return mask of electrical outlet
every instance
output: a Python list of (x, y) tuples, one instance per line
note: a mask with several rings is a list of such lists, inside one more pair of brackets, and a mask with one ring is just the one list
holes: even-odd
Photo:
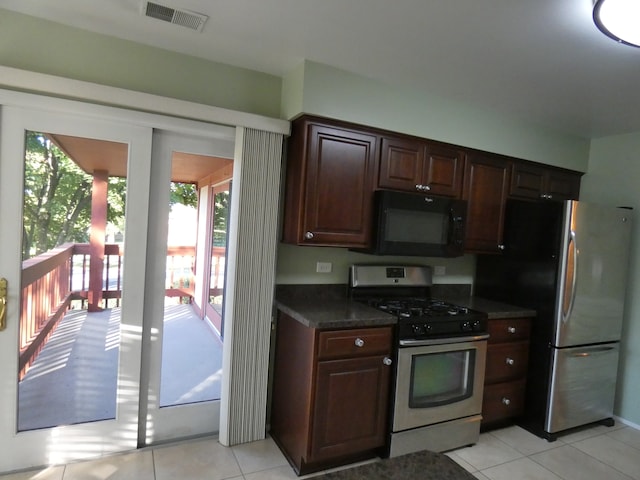
[(444, 266), (434, 266), (433, 274), (436, 275), (445, 275), (446, 273), (446, 267)]
[(331, 273), (332, 269), (332, 263), (328, 262), (317, 262), (316, 267), (316, 272), (319, 273)]

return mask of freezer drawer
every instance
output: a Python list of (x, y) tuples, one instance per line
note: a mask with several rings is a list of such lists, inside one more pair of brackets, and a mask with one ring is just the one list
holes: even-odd
[(552, 349), (552, 366), (551, 387), (545, 429), (549, 433), (553, 433), (609, 418), (613, 413), (619, 350), (618, 342), (606, 344), (560, 349)]

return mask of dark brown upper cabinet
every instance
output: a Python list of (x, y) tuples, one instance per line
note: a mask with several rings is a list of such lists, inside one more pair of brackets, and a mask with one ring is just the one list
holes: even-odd
[(506, 203), (510, 182), (510, 163), (500, 158), (487, 155), (474, 154), (468, 157), (465, 170), (463, 197), (468, 202), (467, 219), (465, 237), (465, 251), (476, 253), (499, 253), (504, 250), (503, 241), (503, 226)]
[(383, 136), (381, 143), (380, 166), (378, 187), (382, 189), (390, 189), (424, 193), (434, 195), (457, 198), (461, 198), (465, 155), (463, 151), (454, 147), (409, 137)]
[(510, 196), (514, 197), (547, 200), (564, 200), (577, 199), (579, 195), (581, 176), (579, 172), (567, 171), (550, 167), (546, 167), (525, 162), (514, 162), (512, 168), (510, 192)]
[(359, 247), (370, 246), (374, 183), (377, 160), (378, 136), (361, 129), (353, 129), (339, 122), (326, 123), (309, 117), (304, 117), (293, 124), (293, 132), (290, 140), (287, 170), (285, 202), (284, 241), (301, 245)]

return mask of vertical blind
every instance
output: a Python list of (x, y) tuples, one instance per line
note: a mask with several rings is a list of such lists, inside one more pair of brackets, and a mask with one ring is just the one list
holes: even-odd
[(229, 255), (235, 260), (235, 268), (228, 275), (229, 302), (226, 306), (223, 370), (225, 374), (223, 381), (219, 441), (225, 445), (233, 445), (265, 438), (271, 316), (275, 278), (275, 267), (277, 244), (278, 206), (283, 145), (283, 135), (239, 126), (236, 144), (236, 161), (240, 172), (234, 172), (232, 203), (237, 199), (236, 228), (230, 227)]

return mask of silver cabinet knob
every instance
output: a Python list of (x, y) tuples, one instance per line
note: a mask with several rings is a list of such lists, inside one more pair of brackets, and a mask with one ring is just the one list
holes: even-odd
[(364, 340), (360, 338), (356, 338), (355, 343), (354, 341), (355, 346), (359, 347), (363, 347), (365, 342), (364, 341)]
[(416, 184), (415, 186), (416, 190), (424, 192), (430, 191), (430, 189), (431, 189), (429, 185)]
[(514, 365), (515, 362), (514, 359), (508, 357), (505, 359), (505, 363), (508, 365)]
[(311, 232), (307, 231), (304, 235), (305, 239), (312, 239), (314, 238), (314, 234)]
[(497, 246), (498, 250), (503, 251), (504, 251), (506, 247), (505, 246), (504, 244), (498, 244)]
[(510, 405), (511, 401), (511, 400), (505, 397), (502, 398), (502, 403), (507, 406)]
[(517, 333), (516, 332), (516, 328), (512, 326), (509, 326), (507, 329), (508, 333), (513, 334)]
[(386, 356), (383, 360), (383, 364), (387, 366), (393, 365), (392, 364), (393, 362), (391, 358), (387, 357)]

